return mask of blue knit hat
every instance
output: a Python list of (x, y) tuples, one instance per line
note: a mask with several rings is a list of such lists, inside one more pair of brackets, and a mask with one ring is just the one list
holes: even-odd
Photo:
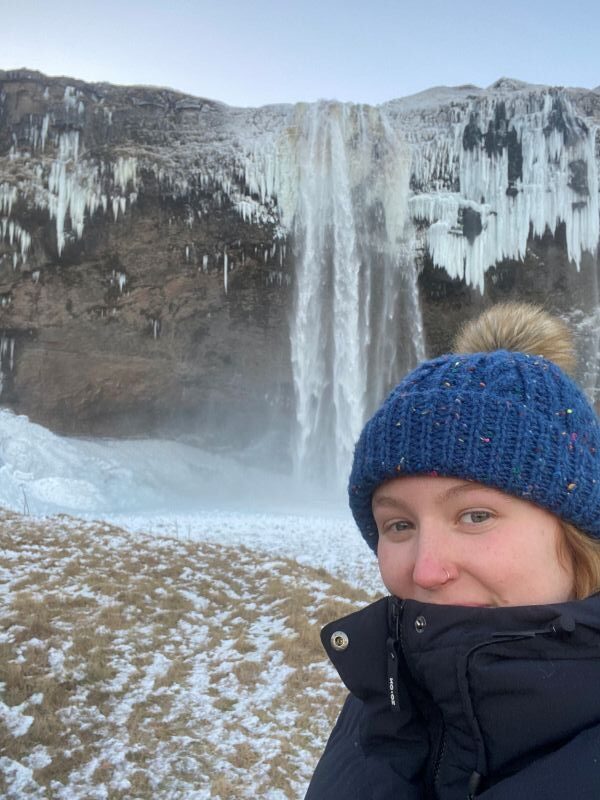
[(422, 363), (399, 384), (365, 426), (357, 444), (349, 485), (350, 506), (361, 533), (374, 551), (377, 546), (377, 530), (371, 507), (372, 493), (384, 481), (402, 476), (428, 474), (473, 480), (538, 504), (595, 538), (600, 538), (600, 421), (580, 388), (554, 363), (542, 357), (504, 350), (466, 355), (447, 355)]

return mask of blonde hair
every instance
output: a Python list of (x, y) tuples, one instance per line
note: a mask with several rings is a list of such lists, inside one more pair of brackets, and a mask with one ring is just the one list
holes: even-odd
[(562, 535), (559, 540), (559, 559), (564, 566), (570, 566), (574, 575), (573, 593), (574, 599), (583, 599), (600, 591), (600, 540), (594, 539), (580, 530), (573, 524), (561, 521)]

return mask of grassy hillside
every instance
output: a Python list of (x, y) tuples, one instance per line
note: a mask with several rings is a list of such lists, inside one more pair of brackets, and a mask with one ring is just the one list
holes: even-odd
[(66, 517), (39, 520), (3, 512), (0, 521), (0, 795), (9, 798), (166, 798), (205, 799), (266, 798), (273, 800), (301, 797), (345, 693), (337, 676), (325, 659), (318, 637), (320, 625), (373, 599), (322, 570), (240, 548), (128, 533), (103, 523), (86, 523)]

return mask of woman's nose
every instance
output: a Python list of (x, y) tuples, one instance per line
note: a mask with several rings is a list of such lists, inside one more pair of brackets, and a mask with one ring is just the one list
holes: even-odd
[(452, 568), (447, 546), (442, 543), (442, 537), (437, 533), (433, 534), (428, 532), (420, 531), (415, 556), (412, 575), (413, 582), (418, 586), (425, 589), (434, 589), (448, 582)]

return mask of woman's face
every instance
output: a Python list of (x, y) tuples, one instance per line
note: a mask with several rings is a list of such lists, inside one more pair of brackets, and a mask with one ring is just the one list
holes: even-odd
[(562, 563), (557, 552), (562, 533), (558, 517), (532, 503), (464, 479), (427, 476), (409, 476), (391, 480), (378, 487), (373, 496), (372, 506), (379, 533), (377, 554), (382, 578), (389, 591), (398, 597), (432, 603), (471, 606), (502, 606), (542, 604), (566, 601), (573, 598), (573, 574), (571, 565)]

